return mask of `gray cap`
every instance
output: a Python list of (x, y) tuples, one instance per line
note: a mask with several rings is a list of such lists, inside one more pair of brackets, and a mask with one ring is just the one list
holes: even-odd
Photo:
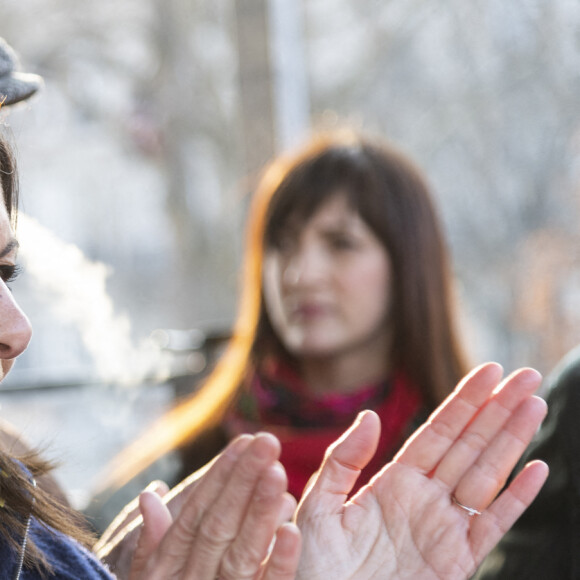
[(38, 91), (43, 84), (42, 76), (34, 74), (19, 72), (19, 62), (16, 54), (4, 39), (0, 37), (0, 105), (5, 106), (12, 105), (28, 98)]

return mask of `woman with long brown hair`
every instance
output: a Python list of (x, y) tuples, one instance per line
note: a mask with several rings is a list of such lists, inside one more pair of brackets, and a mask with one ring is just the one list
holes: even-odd
[(428, 186), (420, 171), (397, 147), (346, 130), (314, 136), (300, 151), (275, 159), (265, 172), (255, 194), (249, 214), (239, 313), (227, 351), (203, 386), (166, 415), (118, 457), (112, 480), (118, 485), (167, 452), (179, 449), (184, 459), (183, 476), (206, 461), (236, 434), (261, 429), (274, 433), (282, 442), (281, 460), (288, 473), (290, 491), (299, 498), (310, 475), (317, 469), (325, 450), (363, 408), (375, 409), (381, 419), (382, 431), (378, 452), (364, 474), (371, 474), (394, 454), (409, 433), (443, 399), (469, 368), (457, 339), (457, 326), (448, 253)]

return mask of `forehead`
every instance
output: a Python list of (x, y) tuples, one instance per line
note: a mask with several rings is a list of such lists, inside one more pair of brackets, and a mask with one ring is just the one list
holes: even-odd
[(313, 214), (301, 223), (295, 223), (294, 226), (298, 229), (302, 229), (309, 226), (314, 227), (330, 227), (341, 228), (364, 227), (365, 225), (358, 211), (349, 202), (346, 194), (337, 193), (326, 200), (319, 206)]
[(360, 213), (358, 205), (349, 190), (339, 186), (333, 188), (306, 190), (302, 190), (299, 195), (284, 195), (273, 202), (269, 216), (267, 216), (263, 239), (266, 246), (277, 243), (282, 236), (296, 236), (314, 224), (318, 228), (322, 224), (327, 224), (326, 227), (334, 229), (351, 229), (357, 222), (363, 230), (367, 223)]

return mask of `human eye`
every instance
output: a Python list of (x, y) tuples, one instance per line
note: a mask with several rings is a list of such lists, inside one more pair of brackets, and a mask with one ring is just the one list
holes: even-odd
[(329, 242), (331, 246), (334, 250), (341, 251), (346, 251), (356, 249), (358, 245), (355, 239), (351, 236), (341, 233), (335, 233), (329, 237)]
[(283, 232), (276, 237), (272, 244), (273, 249), (274, 249), (282, 254), (290, 254), (293, 250), (296, 244), (296, 238), (289, 232)]
[(11, 264), (0, 265), (0, 277), (5, 284), (9, 284), (17, 279), (22, 270), (19, 265)]

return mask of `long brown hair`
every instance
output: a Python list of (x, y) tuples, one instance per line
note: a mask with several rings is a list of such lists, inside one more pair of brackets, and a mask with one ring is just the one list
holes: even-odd
[(112, 466), (112, 476), (107, 482), (117, 487), (165, 453), (189, 442), (205, 429), (219, 423), (247, 378), (269, 354), (290, 358), (274, 331), (265, 308), (262, 287), (262, 263), (264, 250), (274, 244), (291, 217), (305, 223), (326, 200), (338, 193), (346, 193), (349, 204), (359, 214), (385, 246), (390, 257), (393, 274), (392, 303), (394, 339), (391, 351), (387, 353), (391, 366), (402, 370), (421, 390), (426, 406), (433, 408), (446, 396), (468, 369), (467, 362), (457, 337), (455, 311), (448, 253), (428, 186), (419, 169), (393, 145), (347, 130), (317, 135), (296, 153), (278, 158), (266, 169), (253, 198), (246, 231), (246, 243), (239, 311), (229, 346), (216, 368), (199, 390), (166, 414), (142, 437), (120, 454)]
[[(43, 523), (75, 538), (88, 546), (94, 540), (85, 527), (81, 516), (61, 504), (58, 500), (35, 485), (33, 481), (51, 471), (54, 467), (51, 463), (40, 458), (37, 452), (31, 451), (25, 455), (16, 457), (0, 447), (0, 541), (7, 541), (16, 551), (20, 550), (20, 543), (26, 532), (27, 519), (30, 515)], [(16, 164), (11, 148), (4, 137), (0, 135), (0, 182), (2, 189), (2, 195), (12, 226), (16, 225), (18, 200), (18, 184)], [(33, 539), (28, 538), (24, 559), (26, 567), (35, 567), (41, 574), (51, 569), (43, 554), (35, 547)]]

